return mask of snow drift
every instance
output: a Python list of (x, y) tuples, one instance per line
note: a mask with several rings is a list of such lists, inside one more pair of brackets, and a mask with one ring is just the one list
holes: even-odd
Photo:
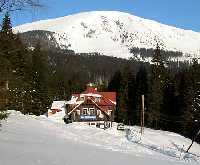
[(116, 125), (112, 128), (105, 130), (89, 126), (82, 123), (74, 123), (66, 125), (60, 121), (49, 119), (44, 116), (37, 117), (33, 116), (23, 115), (19, 112), (11, 111), (8, 119), (2, 123), (2, 127), (0, 131), (0, 165), (9, 165), (13, 164), (20, 165), (42, 165), (46, 164), (50, 165), (63, 164), (70, 164), (77, 165), (81, 163), (84, 164), (98, 164), (96, 165), (105, 164), (114, 164), (118, 165), (125, 164), (127, 165), (132, 164), (165, 165), (194, 164), (199, 164), (200, 160), (200, 147), (196, 142), (187, 155), (185, 150), (191, 141), (179, 135), (174, 133), (154, 130), (146, 128), (144, 136), (140, 137), (138, 132), (139, 128), (137, 127), (128, 127), (130, 131), (116, 131)]

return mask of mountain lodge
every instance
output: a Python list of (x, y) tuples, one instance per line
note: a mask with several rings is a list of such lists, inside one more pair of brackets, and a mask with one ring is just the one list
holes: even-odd
[(69, 120), (73, 122), (86, 122), (90, 125), (94, 125), (98, 127), (102, 127), (103, 126), (104, 128), (111, 127), (114, 119), (114, 114), (116, 106), (116, 92), (98, 92), (96, 88), (89, 84), (84, 92), (77, 94), (72, 94), (71, 100), (67, 101), (66, 104), (66, 112), (65, 121)]

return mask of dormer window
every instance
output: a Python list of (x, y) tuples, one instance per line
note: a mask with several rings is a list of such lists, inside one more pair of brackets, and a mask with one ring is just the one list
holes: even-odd
[(95, 102), (100, 102), (100, 97), (95, 97)]
[(85, 97), (84, 96), (80, 96), (80, 101), (84, 101)]

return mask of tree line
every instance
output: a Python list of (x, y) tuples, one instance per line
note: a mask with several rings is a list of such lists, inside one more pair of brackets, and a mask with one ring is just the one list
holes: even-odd
[(2, 27), (0, 33), (0, 77), (1, 81), (5, 79), (8, 83), (9, 89), (7, 92), (7, 101), (2, 103), (4, 108), (1, 108), (1, 116), (3, 116), (5, 109), (13, 109), (22, 111), (24, 113), (33, 113), (38, 115), (45, 113), (46, 109), (49, 104), (47, 85), (48, 77), (49, 73), (48, 72), (48, 57), (46, 53), (42, 51), (39, 43), (33, 50), (25, 46), (21, 40), (18, 34), (13, 34), (12, 27), (10, 17), (7, 12), (3, 20)]
[(159, 129), (176, 132), (188, 137), (192, 138), (197, 132), (200, 128), (200, 66), (198, 63), (197, 59), (193, 59), (192, 65), (187, 65), (184, 67), (180, 67), (174, 68), (167, 66), (165, 61), (163, 60), (161, 51), (158, 45), (154, 51), (151, 65), (147, 65), (143, 64), (140, 66), (139, 71), (135, 74), (131, 70), (129, 66), (127, 66), (121, 70), (118, 70), (114, 75), (109, 83), (108, 88), (110, 90), (117, 91), (117, 105), (116, 110), (115, 121), (120, 122), (124, 122), (125, 124), (136, 125), (140, 125), (141, 114), (142, 104), (141, 96), (144, 95), (145, 101), (145, 126), (150, 128)]

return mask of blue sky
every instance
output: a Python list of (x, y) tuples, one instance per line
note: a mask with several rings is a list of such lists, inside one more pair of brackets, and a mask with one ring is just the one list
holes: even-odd
[(43, 19), (54, 18), (84, 11), (101, 10), (113, 10), (125, 12), (141, 17), (158, 21), (162, 23), (182, 28), (189, 29), (200, 32), (200, 0), (42, 0), (43, 8), (39, 9), (35, 9), (31, 11), (16, 12), (12, 14), (13, 20), (13, 26), (19, 25), (25, 23)]

